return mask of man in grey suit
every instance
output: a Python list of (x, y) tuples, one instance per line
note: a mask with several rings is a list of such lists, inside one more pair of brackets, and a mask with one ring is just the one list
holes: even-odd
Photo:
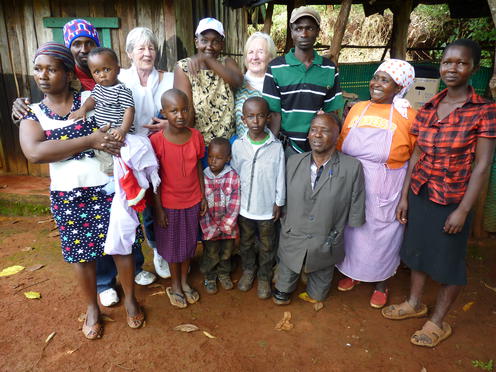
[(343, 235), (345, 226), (358, 227), (365, 223), (365, 196), (363, 170), (360, 161), (336, 151), (336, 144), (339, 133), (339, 120), (335, 114), (326, 113), (318, 115), (312, 120), (308, 138), (312, 151), (295, 155), (289, 158), (286, 166), (287, 200), (283, 214), (278, 254), (279, 260), (277, 276), (272, 300), (279, 305), (290, 304), (290, 294), (296, 289), (299, 276), (303, 269), (308, 277), (306, 292), (300, 293), (300, 298), (312, 302), (323, 301), (329, 292), (335, 264), (341, 262), (344, 257), (344, 246)]

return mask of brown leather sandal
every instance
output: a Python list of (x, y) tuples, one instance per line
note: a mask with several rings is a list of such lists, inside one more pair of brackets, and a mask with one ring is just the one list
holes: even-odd
[(100, 318), (99, 319), (94, 325), (90, 326), (88, 326), (86, 322), (87, 319), (86, 316), (82, 327), (82, 332), (86, 338), (90, 340), (94, 340), (102, 337), (103, 329)]
[(436, 324), (429, 320), (424, 324), (421, 330), (416, 331), (411, 337), (410, 340), (413, 345), (428, 347), (432, 348), (436, 346), (442, 341), (449, 337), (452, 333), (452, 330), (449, 324), (444, 321), (441, 328), (436, 325)]
[(132, 316), (127, 315), (127, 323), (130, 328), (136, 329), (141, 327), (144, 323), (145, 318), (144, 313), (140, 307), (138, 315)]
[(427, 315), (428, 309), (425, 304), (421, 304), (419, 310), (415, 310), (408, 301), (395, 305), (391, 305), (383, 308), (381, 312), (384, 317), (388, 319), (397, 320), (412, 318), (425, 317), (423, 316)]

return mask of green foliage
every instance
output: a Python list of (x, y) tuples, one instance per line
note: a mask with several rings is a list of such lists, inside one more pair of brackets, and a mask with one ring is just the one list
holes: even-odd
[(493, 371), (493, 361), (492, 359), (487, 362), (486, 362), (479, 360), (472, 360), (472, 364), (475, 368), (479, 368), (485, 371)]
[(10, 200), (0, 199), (0, 216), (31, 216), (35, 215), (40, 216), (47, 215), (51, 214), (50, 207), (42, 204), (40, 204), (35, 201), (30, 202), (29, 200)]
[[(423, 47), (427, 48), (442, 47), (459, 38), (467, 38), (475, 40), (484, 46), (495, 45), (496, 41), (496, 29), (490, 17), (469, 19), (451, 19), (448, 4), (432, 5), (424, 5), (420, 4), (412, 11), (408, 42), (409, 47)], [(384, 16), (374, 15), (365, 20), (362, 6), (355, 4), (352, 8), (343, 44), (362, 45), (384, 45), (388, 43), (392, 24), (392, 16), (389, 10), (385, 11)], [(317, 42), (328, 46), (332, 40), (332, 31), (339, 13), (340, 6), (312, 5), (320, 13), (322, 20), (322, 30)], [(273, 22), (271, 30), (271, 35), (279, 51), (283, 50), (285, 46), (287, 29), (286, 30), (287, 18), (285, 5), (274, 5)], [(352, 62), (374, 60), (373, 54), (378, 50), (352, 50), (343, 50), (340, 60)], [(440, 59), (442, 51), (431, 51), (433, 52), (413, 53), (408, 57), (414, 60)], [(486, 67), (491, 67), (493, 62), (493, 51), (482, 51), (481, 66)], [(261, 29), (262, 25), (249, 25), (248, 34)], [(349, 58), (344, 57), (349, 54)]]

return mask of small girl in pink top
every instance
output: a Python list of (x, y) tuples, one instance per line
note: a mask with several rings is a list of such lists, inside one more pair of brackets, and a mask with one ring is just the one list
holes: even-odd
[(168, 126), (162, 131), (156, 133), (150, 137), (151, 142), (159, 163), (161, 183), (159, 192), (154, 195), (154, 208), (155, 230), (158, 253), (169, 263), (171, 271), (172, 287), (168, 287), (166, 291), (172, 305), (181, 308), (186, 308), (188, 303), (193, 304), (199, 300), (199, 293), (188, 284), (187, 277), (191, 258), (195, 253), (198, 234), (199, 216), (206, 213), (207, 205), (204, 195), (204, 185), (203, 172), (200, 160), (204, 155), (205, 147), (203, 137), (197, 129), (187, 127), (189, 105), (187, 96), (181, 91), (176, 89), (172, 89), (165, 92), (162, 96), (162, 114), (168, 121)]

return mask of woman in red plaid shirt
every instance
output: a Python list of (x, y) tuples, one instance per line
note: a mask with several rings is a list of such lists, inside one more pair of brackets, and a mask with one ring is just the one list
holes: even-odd
[(425, 282), (428, 276), (441, 284), (434, 310), (429, 319), (420, 330), (412, 335), (410, 341), (415, 345), (433, 347), (451, 335), (451, 328), (443, 319), (466, 281), (466, 269), (465, 258), (471, 218), (470, 212), (488, 175), (496, 142), (496, 104), (477, 95), (469, 84), (470, 78), (478, 70), (481, 52), (480, 47), (475, 41), (460, 39), (448, 45), (444, 51), (440, 66), (440, 75), (447, 88), (434, 97), (418, 111), (411, 133), (417, 137), (417, 144), (412, 155), (397, 211), (397, 219), (407, 227), (400, 257), (411, 268), (411, 286), (408, 300), (400, 304), (387, 307), (382, 310), (383, 316), (390, 319), (405, 319), (427, 315), (427, 306), (421, 302)]

